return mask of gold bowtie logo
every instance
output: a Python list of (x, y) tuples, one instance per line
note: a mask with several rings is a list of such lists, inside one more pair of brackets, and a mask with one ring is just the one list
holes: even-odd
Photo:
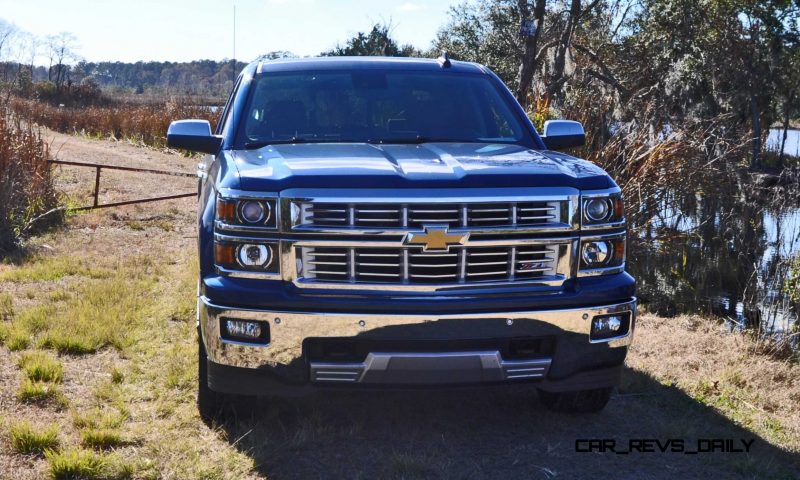
[(466, 241), (469, 236), (469, 232), (463, 233), (457, 233), (449, 234), (447, 226), (437, 227), (432, 227), (424, 226), (424, 233), (408, 233), (403, 242), (406, 245), (423, 245), (423, 251), (438, 250), (448, 251), (451, 245), (461, 245)]

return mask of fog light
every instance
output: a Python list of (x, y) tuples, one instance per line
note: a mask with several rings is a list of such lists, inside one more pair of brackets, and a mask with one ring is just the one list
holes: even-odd
[(228, 320), (226, 323), (227, 330), (230, 335), (234, 336), (250, 338), (258, 338), (261, 334), (261, 328), (259, 324), (255, 322)]
[(238, 258), (241, 265), (247, 267), (255, 267), (268, 265), (271, 259), (271, 252), (269, 246), (258, 244), (244, 244), (239, 249)]
[(590, 336), (592, 340), (598, 340), (612, 338), (622, 336), (626, 334), (629, 328), (628, 320), (629, 316), (626, 314), (607, 315), (593, 317)]
[(257, 321), (229, 319), (221, 319), (221, 335), (223, 339), (265, 344), (269, 342), (269, 325), (265, 323)]
[(611, 250), (608, 243), (604, 241), (593, 241), (587, 242), (583, 245), (582, 257), (585, 265), (590, 268), (602, 266), (607, 263), (611, 255)]

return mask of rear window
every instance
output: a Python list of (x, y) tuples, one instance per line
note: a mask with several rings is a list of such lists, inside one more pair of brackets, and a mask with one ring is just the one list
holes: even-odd
[(257, 144), (283, 141), (399, 143), (429, 141), (510, 143), (529, 143), (526, 131), (504, 96), (500, 94), (495, 83), (485, 76), (444, 72), (370, 71), (333, 72), (329, 71), (267, 74), (257, 78), (245, 110), (246, 115), (237, 140), (246, 144)]

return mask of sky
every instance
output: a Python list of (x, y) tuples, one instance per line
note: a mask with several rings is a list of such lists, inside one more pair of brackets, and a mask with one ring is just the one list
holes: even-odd
[(0, 0), (0, 18), (16, 25), (19, 29), (42, 37), (63, 32), (73, 33), (77, 38), (77, 54), (86, 61), (181, 61), (232, 58), (234, 53), (233, 41), (234, 5), (236, 10), (236, 58), (248, 62), (261, 54), (279, 50), (290, 51), (300, 56), (315, 55), (345, 41), (359, 31), (367, 31), (378, 21), (392, 22), (393, 37), (402, 44), (409, 43), (419, 48), (428, 48), (440, 27), (444, 24), (449, 6), (461, 0), (122, 0)]

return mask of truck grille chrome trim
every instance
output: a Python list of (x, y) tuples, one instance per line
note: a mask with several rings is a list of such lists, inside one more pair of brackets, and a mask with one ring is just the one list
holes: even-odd
[(433, 203), (424, 205), (384, 204), (376, 204), (372, 205), (323, 202), (302, 202), (298, 204), (301, 213), (294, 227), (355, 228), (395, 229), (408, 228), (420, 228), (427, 224), (435, 223), (445, 225), (450, 228), (539, 226), (567, 223), (560, 201), (531, 201), (519, 203), (500, 202), (496, 203), (456, 204), (441, 204)]
[(546, 281), (560, 283), (569, 275), (569, 260), (564, 261), (571, 251), (569, 243), (553, 243), (510, 246), (481, 246), (453, 247), (447, 252), (424, 252), (418, 247), (326, 246), (295, 246), (295, 254), (301, 269), (295, 273), (299, 286), (306, 286), (310, 283), (380, 284), (387, 287), (406, 285), (452, 284), (477, 284), (488, 282)]
[(314, 190), (304, 189), (288, 190), (282, 193), (283, 230), (307, 233), (350, 235), (362, 232), (374, 235), (393, 235), (421, 229), (427, 225), (436, 224), (451, 229), (464, 229), (476, 233), (530, 232), (535, 233), (561, 232), (578, 230), (580, 226), (579, 207), (580, 191), (570, 188), (537, 187), (533, 188), (483, 189), (460, 189), (451, 193), (446, 190), (339, 190), (334, 189)]

